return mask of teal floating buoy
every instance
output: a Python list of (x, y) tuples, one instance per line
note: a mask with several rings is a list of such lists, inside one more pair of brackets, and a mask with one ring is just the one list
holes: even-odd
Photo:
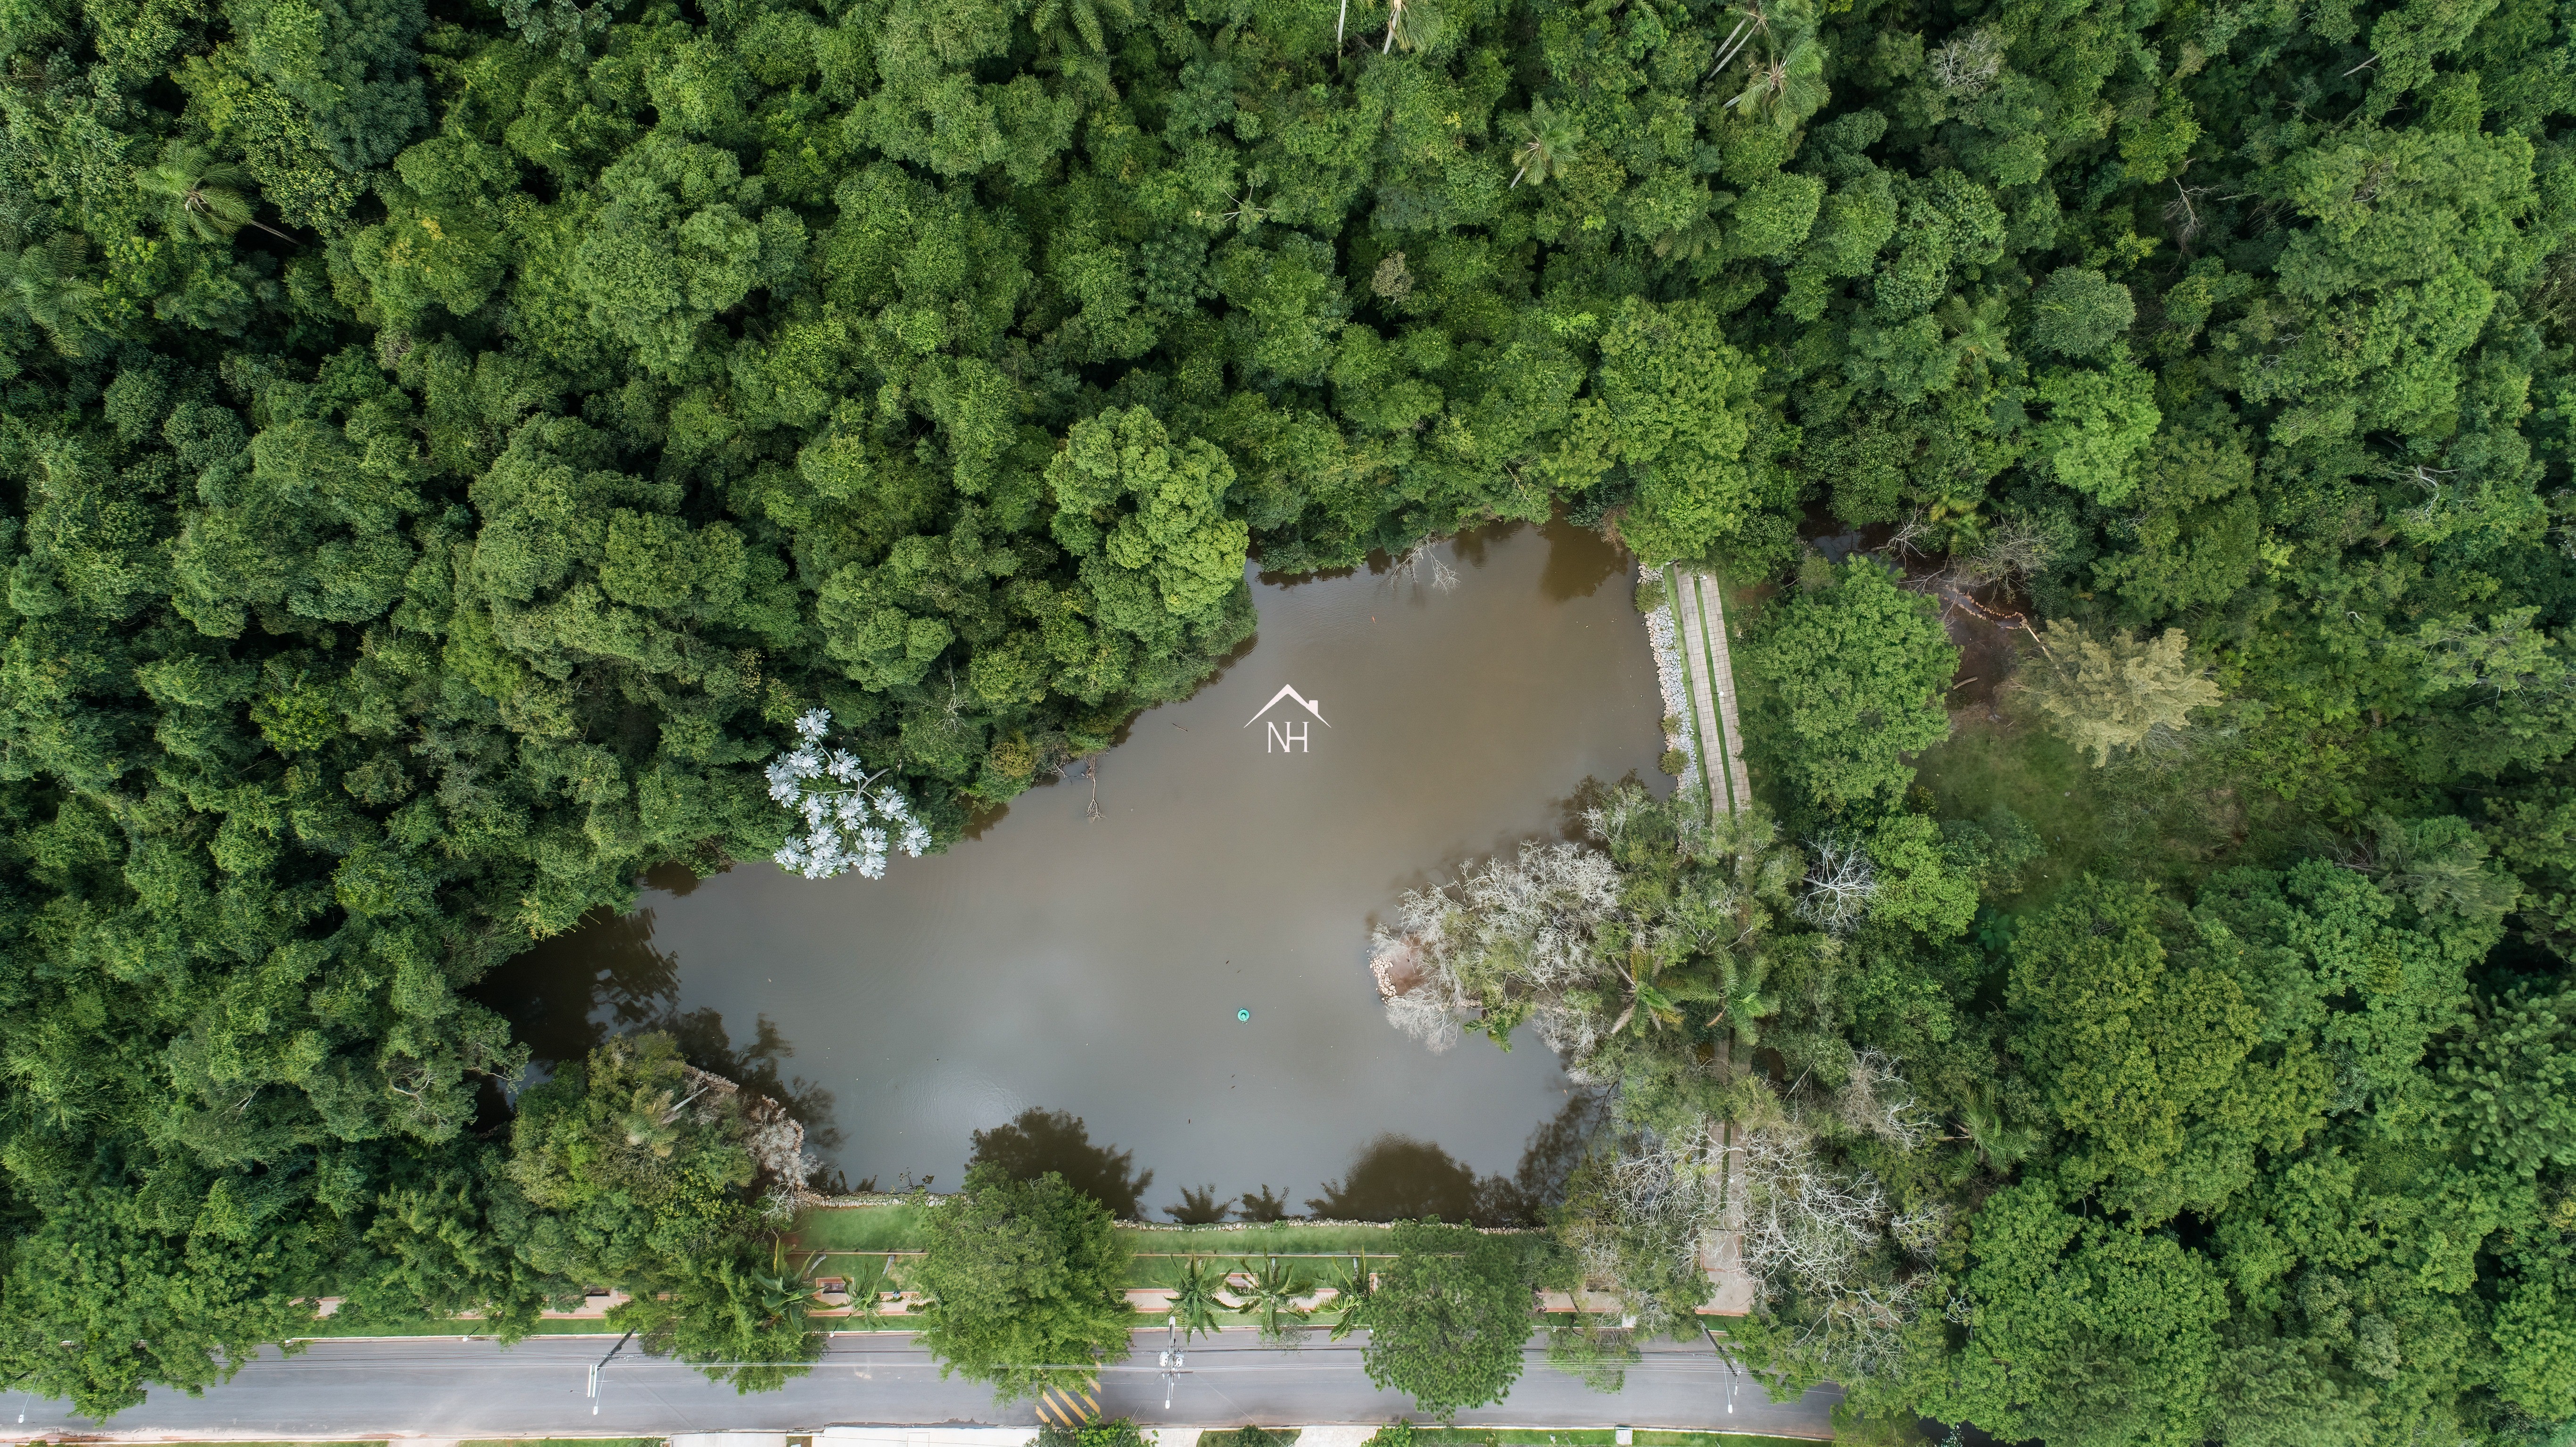
[(1247, 1008), (1239, 1008), (1236, 1013), (1236, 1017), (1239, 1022), (1248, 1023), (1251, 1018), (1251, 1011)]

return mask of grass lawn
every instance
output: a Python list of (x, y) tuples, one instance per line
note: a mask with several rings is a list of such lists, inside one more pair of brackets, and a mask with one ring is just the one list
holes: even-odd
[(2102, 767), (2007, 704), (1999, 710), (1967, 709), (1953, 715), (1953, 735), (1917, 757), (1917, 787), (1929, 792), (1936, 816), (1976, 819), (1998, 805), (2014, 811), (2039, 835), (2049, 854), (2025, 869), (2022, 889), (2002, 906), (2015, 914), (2042, 904), (2085, 873), (2183, 886), (2207, 874), (2221, 856), (2252, 866), (2286, 862), (2311, 846), (2310, 823), (2300, 810), (2261, 790), (2241, 788), (2224, 770), (2225, 743), (2212, 732), (2184, 731), (2181, 751), (2161, 757), (2132, 750)]
[(909, 1204), (891, 1203), (846, 1207), (821, 1207), (806, 1212), (797, 1220), (794, 1238), (804, 1249), (834, 1251), (920, 1250), (921, 1210)]
[[(491, 1334), (489, 1323), (473, 1319), (358, 1322), (344, 1322), (336, 1316), (317, 1321), (300, 1336), (309, 1340), (339, 1337), (456, 1337)], [(531, 1336), (567, 1335), (620, 1334), (598, 1318), (541, 1320), (531, 1328)]]
[(2045, 898), (2095, 866), (2109, 836), (2103, 825), (2114, 804), (2096, 790), (2102, 778), (2085, 757), (2054, 735), (1987, 721), (1982, 711), (1954, 714), (1952, 737), (1923, 752), (1916, 760), (1916, 784), (1930, 792), (1937, 817), (1977, 819), (1998, 805), (2011, 809), (2036, 831), (2050, 852), (2026, 871), (2023, 898)]
[(1164, 1229), (1121, 1228), (1121, 1234), (1137, 1255), (1185, 1257), (1194, 1254), (1215, 1257), (1254, 1258), (1270, 1254), (1283, 1255), (1346, 1256), (1362, 1250), (1374, 1256), (1386, 1256), (1393, 1227), (1386, 1225), (1286, 1221), (1259, 1225), (1207, 1226)]
[[(1267, 1255), (1345, 1257), (1360, 1251), (1385, 1256), (1392, 1226), (1287, 1221), (1271, 1224), (1169, 1228), (1122, 1225), (1118, 1232), (1143, 1266), (1157, 1258), (1183, 1259), (1194, 1254), (1213, 1258), (1254, 1259)], [(804, 1249), (833, 1252), (919, 1251), (923, 1246), (921, 1208), (900, 1202), (880, 1205), (820, 1207), (805, 1213), (796, 1224), (795, 1241)], [(1165, 1284), (1158, 1277), (1137, 1284)]]
[[(1617, 1441), (1614, 1429), (1449, 1428), (1417, 1427), (1414, 1432), (1415, 1447), (1609, 1447)], [(1814, 1439), (1796, 1439), (1747, 1434), (1689, 1431), (1660, 1431), (1640, 1429), (1633, 1432), (1634, 1447), (1814, 1447)]]

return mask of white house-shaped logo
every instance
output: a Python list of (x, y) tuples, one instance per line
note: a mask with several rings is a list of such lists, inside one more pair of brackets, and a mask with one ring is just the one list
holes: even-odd
[[(1292, 719), (1284, 723), (1274, 722), (1266, 725), (1265, 753), (1273, 751), (1284, 753), (1303, 751), (1310, 752), (1307, 721)], [(1305, 698), (1291, 685), (1284, 685), (1243, 727), (1250, 728), (1284, 700), (1291, 700), (1312, 715), (1315, 721), (1331, 726), (1321, 713), (1319, 702)]]

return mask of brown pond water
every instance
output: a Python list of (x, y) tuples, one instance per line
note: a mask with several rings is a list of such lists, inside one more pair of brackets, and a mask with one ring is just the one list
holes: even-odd
[[(1277, 1185), (1294, 1209), (1338, 1180), (1347, 1210), (1372, 1189), (1406, 1202), (1464, 1168), (1507, 1175), (1569, 1102), (1569, 1082), (1534, 1038), (1505, 1054), (1474, 1038), (1438, 1057), (1385, 1024), (1365, 962), (1367, 931), (1406, 888), (1564, 825), (1579, 784), (1635, 773), (1660, 789), (1661, 704), (1624, 557), (1591, 534), (1562, 525), (1476, 534), (1435, 550), (1459, 577), (1453, 591), (1382, 572), (1256, 583), (1257, 640), (1190, 700), (1144, 713), (1099, 764), (1096, 821), (1084, 775), (1029, 792), (943, 856), (893, 860), (885, 880), (804, 881), (761, 861), (645, 894), (636, 913), (558, 938), (498, 972), (480, 989), (542, 1057), (575, 1055), (610, 1029), (674, 1024), (717, 1069), (802, 1079), (826, 1151), (850, 1183), (957, 1182), (973, 1133), (1037, 1108), (1070, 1112), (1159, 1178), (1141, 1200), (1152, 1211), (1211, 1181), (1221, 1197)], [(1321, 721), (1287, 698), (1245, 726), (1286, 685), (1320, 706)], [(1298, 720), (1307, 742), (1281, 747)]]

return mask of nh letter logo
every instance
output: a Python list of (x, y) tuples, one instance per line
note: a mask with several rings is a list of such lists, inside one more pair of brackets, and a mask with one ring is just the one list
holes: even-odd
[[(1293, 718), (1284, 723), (1273, 722), (1266, 725), (1265, 752), (1310, 752), (1308, 723)], [(1243, 727), (1247, 728), (1262, 721), (1264, 716), (1284, 700), (1292, 700), (1313, 716), (1314, 720), (1331, 727), (1320, 711), (1320, 704), (1299, 694), (1292, 685), (1284, 685)]]

